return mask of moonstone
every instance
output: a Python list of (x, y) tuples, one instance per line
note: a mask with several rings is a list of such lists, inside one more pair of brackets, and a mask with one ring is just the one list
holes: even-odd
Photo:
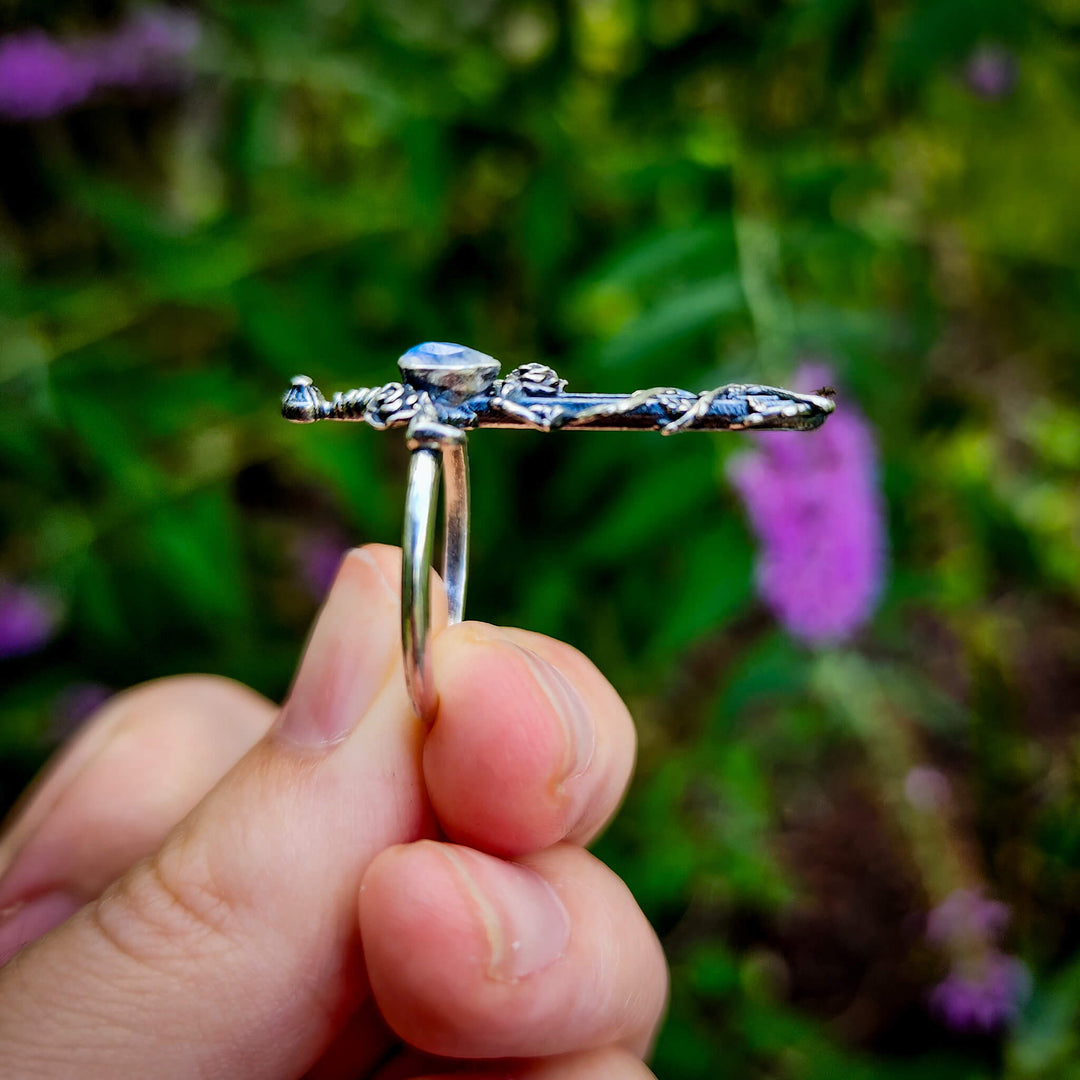
[(499, 372), (499, 363), (492, 357), (469, 347), (447, 342), (425, 342), (411, 348), (399, 358), (398, 363), (405, 382), (414, 388), (457, 401), (463, 401), (485, 391), (491, 386)]

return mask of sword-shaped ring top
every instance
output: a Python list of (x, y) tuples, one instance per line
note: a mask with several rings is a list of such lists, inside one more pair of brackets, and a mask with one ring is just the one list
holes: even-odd
[(282, 400), (282, 416), (297, 423), (331, 420), (362, 422), (380, 430), (404, 426), (411, 455), (403, 534), (402, 635), (406, 680), (414, 711), (427, 723), (434, 717), (437, 700), (428, 658), (429, 589), (439, 478), (442, 473), (444, 489), (443, 575), (448, 597), (448, 622), (454, 624), (463, 618), (467, 572), (469, 524), (469, 475), (465, 432), (478, 427), (525, 428), (548, 432), (561, 430), (658, 431), (664, 435), (693, 431), (813, 430), (835, 409), (829, 390), (810, 395), (758, 384), (731, 384), (700, 393), (671, 388), (656, 388), (629, 394), (580, 394), (566, 392), (566, 382), (552, 368), (536, 363), (525, 364), (499, 379), (499, 362), (474, 349), (450, 343), (430, 342), (415, 346), (398, 359), (402, 380), (371, 388), (358, 388), (326, 398), (307, 376), (296, 376)]

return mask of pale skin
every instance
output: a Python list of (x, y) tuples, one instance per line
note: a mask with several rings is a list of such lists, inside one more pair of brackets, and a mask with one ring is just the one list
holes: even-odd
[(0, 836), (0, 997), (0, 1077), (28, 1080), (131, 1076), (263, 1080), (512, 1076), (540, 1080), (628, 1080), (652, 1076), (643, 1063), (665, 1006), (668, 976), (659, 943), (625, 885), (583, 847), (613, 815), (631, 774), (635, 748), (633, 724), (614, 690), (580, 652), (540, 635), (474, 623), (439, 629), (431, 642), (439, 708), (430, 730), (413, 717), (403, 682), (398, 637), (400, 552), (376, 545), (349, 553), (316, 624), (287, 701), (281, 708), (236, 683), (203, 675), (162, 680), (127, 691), (101, 709), (22, 800)]

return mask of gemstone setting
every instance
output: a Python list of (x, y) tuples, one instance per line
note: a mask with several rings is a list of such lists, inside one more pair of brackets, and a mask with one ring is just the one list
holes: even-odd
[(405, 382), (413, 388), (456, 403), (463, 402), (490, 389), (499, 373), (499, 363), (492, 357), (469, 347), (449, 342), (425, 342), (412, 347), (399, 358), (398, 365)]

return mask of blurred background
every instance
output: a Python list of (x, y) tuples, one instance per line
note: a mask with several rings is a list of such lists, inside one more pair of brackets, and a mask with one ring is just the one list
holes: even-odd
[(399, 540), (406, 454), (402, 438), (350, 424), (299, 428), (277, 418), (288, 377), (304, 371), (327, 392), (396, 379), (395, 357), (422, 339), (462, 341), (513, 365), (549, 362), (581, 392), (755, 381), (839, 390), (837, 414), (816, 435), (557, 436), (488, 430), (471, 438), (474, 494), (472, 617), (556, 634), (589, 653), (629, 702), (640, 729), (640, 766), (626, 808), (596, 849), (628, 882), (664, 940), (673, 969), (672, 1008), (653, 1063), (660, 1078), (1080, 1077), (1080, 364), (1080, 4), (1075, 0), (218, 0), (191, 7), (6, 0), (0, 19), (0, 806), (8, 806), (46, 756), (110, 693), (142, 680), (192, 669), (227, 674), (279, 699), (342, 550), (355, 543)]

